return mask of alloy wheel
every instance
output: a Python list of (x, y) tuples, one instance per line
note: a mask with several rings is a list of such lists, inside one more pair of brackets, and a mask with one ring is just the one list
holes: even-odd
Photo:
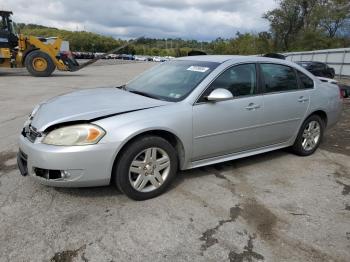
[(130, 183), (134, 189), (140, 192), (150, 192), (160, 187), (165, 181), (168, 177), (170, 172), (170, 160), (169, 156), (163, 149), (156, 147), (152, 147), (144, 150), (138, 154), (136, 156), (131, 163), (129, 169), (129, 179)]
[(320, 124), (316, 121), (312, 121), (308, 123), (303, 132), (302, 138), (302, 146), (305, 151), (310, 151), (314, 149), (317, 146), (321, 136), (321, 128)]

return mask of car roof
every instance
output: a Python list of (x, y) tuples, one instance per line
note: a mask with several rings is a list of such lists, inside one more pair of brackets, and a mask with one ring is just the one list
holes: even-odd
[(228, 60), (237, 59), (237, 60), (242, 59), (242, 60), (247, 58), (247, 56), (243, 56), (225, 55), (198, 55), (200, 56), (195, 56), (181, 57), (177, 59), (180, 60), (187, 60), (194, 61), (211, 62), (222, 63), (228, 61)]
[(301, 66), (291, 61), (280, 59), (271, 58), (258, 56), (253, 56), (219, 55), (202, 55), (200, 56), (192, 56), (176, 58), (175, 60), (195, 61), (208, 62), (214, 62), (222, 64), (228, 61), (232, 64), (245, 63), (249, 62), (254, 63), (258, 62), (265, 63), (271, 63), (284, 65), (289, 66), (295, 68), (300, 71), (312, 78), (315, 79), (315, 78), (311, 73)]
[(263, 62), (274, 63), (283, 64), (291, 66), (295, 66), (295, 63), (287, 60), (272, 58), (256, 56), (250, 56), (228, 55), (202, 55), (200, 56), (195, 56), (181, 57), (176, 59), (178, 60), (197, 61), (206, 62), (210, 62), (223, 63), (229, 61), (233, 63), (250, 62)]

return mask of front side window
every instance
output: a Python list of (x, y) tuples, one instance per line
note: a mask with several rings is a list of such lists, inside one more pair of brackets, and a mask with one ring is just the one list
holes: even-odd
[(218, 88), (222, 88), (227, 90), (231, 92), (234, 97), (240, 97), (244, 96), (253, 95), (256, 93), (257, 81), (256, 72), (256, 68), (255, 64), (242, 64), (229, 68), (213, 81), (209, 88), (205, 91), (201, 98), (199, 102), (204, 102), (206, 97), (214, 90)]
[(312, 89), (314, 87), (314, 83), (312, 79), (303, 73), (299, 71), (297, 71), (298, 73), (299, 78), (302, 85), (302, 88), (307, 89)]
[(296, 76), (294, 69), (288, 66), (276, 64), (261, 64), (261, 69), (264, 81), (264, 85), (265, 93), (281, 92), (293, 90), (298, 90), (298, 84)]
[(195, 61), (183, 60), (174, 60), (172, 61), (166, 62), (152, 68), (130, 82), (125, 87), (126, 90), (132, 92), (157, 99), (176, 102), (182, 100), (192, 92), (219, 64), (214, 62)]

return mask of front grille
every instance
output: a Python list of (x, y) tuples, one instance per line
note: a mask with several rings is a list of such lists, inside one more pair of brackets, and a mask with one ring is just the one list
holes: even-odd
[(34, 143), (37, 138), (40, 137), (41, 137), (41, 133), (37, 131), (35, 127), (33, 127), (30, 125), (23, 128), (22, 133), (23, 136), (27, 138), (30, 142)]

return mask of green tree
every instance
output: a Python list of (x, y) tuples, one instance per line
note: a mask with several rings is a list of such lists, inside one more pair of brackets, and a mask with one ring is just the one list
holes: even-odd
[(284, 50), (288, 50), (293, 39), (298, 35), (300, 31), (315, 24), (313, 18), (313, 14), (317, 4), (317, 0), (279, 0), (279, 7), (265, 13), (263, 17), (270, 22), (271, 31), (275, 39), (275, 43), (276, 47)]
[(311, 48), (324, 48), (336, 46), (340, 46), (344, 39), (340, 37), (336, 37), (339, 31), (350, 33), (346, 28), (347, 23), (350, 19), (350, 4), (349, 0), (279, 0), (279, 7), (265, 13), (263, 17), (270, 22), (270, 29), (273, 36), (274, 48), (278, 50), (306, 49)]
[(329, 1), (319, 1), (321, 2), (318, 8), (319, 26), (325, 30), (330, 38), (334, 38), (339, 30), (340, 29), (347, 24), (348, 19), (350, 19), (350, 0), (331, 0)]

